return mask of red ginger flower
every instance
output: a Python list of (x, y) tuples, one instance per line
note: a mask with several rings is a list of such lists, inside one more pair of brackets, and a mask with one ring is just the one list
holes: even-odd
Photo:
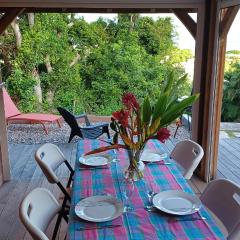
[(123, 127), (127, 127), (128, 125), (129, 111), (124, 111), (126, 110), (122, 109), (119, 111), (113, 112), (112, 115), (114, 119), (119, 121), (119, 122)]
[(126, 107), (129, 110), (133, 109), (137, 111), (139, 108), (139, 104), (134, 94), (129, 92), (130, 93), (127, 93), (123, 94), (122, 98), (122, 102)]
[(166, 128), (160, 128), (157, 133), (157, 139), (163, 143), (167, 140), (170, 136), (171, 135), (169, 130)]

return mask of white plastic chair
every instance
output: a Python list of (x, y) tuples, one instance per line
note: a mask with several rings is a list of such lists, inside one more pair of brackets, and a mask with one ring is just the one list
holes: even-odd
[(70, 172), (70, 176), (66, 187), (69, 188), (71, 183), (74, 172), (74, 171), (69, 163), (59, 148), (55, 145), (50, 143), (47, 143), (43, 145), (36, 151), (35, 155), (35, 159), (50, 183), (57, 184), (63, 193), (66, 199), (67, 198), (71, 202), (71, 198), (67, 190), (61, 183), (59, 179), (55, 173), (55, 171), (61, 164), (65, 163)]
[(185, 179), (190, 179), (192, 176), (195, 169), (196, 169), (204, 154), (204, 152), (201, 146), (195, 142), (191, 140), (183, 140), (185, 141), (178, 142), (174, 148), (170, 155), (170, 157), (176, 161), (184, 170), (183, 177), (184, 175)]
[(202, 194), (200, 198), (203, 204), (222, 222), (228, 232), (228, 240), (240, 240), (240, 187), (234, 183), (228, 180), (224, 179), (219, 179), (210, 182)]
[(51, 192), (46, 189), (42, 188), (36, 188), (25, 197), (22, 201), (19, 208), (19, 215), (21, 220), (23, 224), (34, 240), (46, 240), (50, 239), (46, 236), (45, 232), (51, 221), (61, 209), (61, 207), (55, 198), (51, 193)]

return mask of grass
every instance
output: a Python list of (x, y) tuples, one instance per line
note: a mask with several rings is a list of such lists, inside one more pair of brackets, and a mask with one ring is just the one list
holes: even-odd
[(228, 134), (229, 138), (235, 138), (236, 136), (233, 131), (227, 130), (224, 131)]

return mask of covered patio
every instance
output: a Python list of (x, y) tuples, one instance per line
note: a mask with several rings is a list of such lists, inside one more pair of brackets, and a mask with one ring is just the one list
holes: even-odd
[[(125, 13), (131, 12), (142, 13), (174, 13), (182, 22), (196, 41), (194, 71), (193, 93), (200, 93), (200, 99), (193, 105), (192, 126), (192, 139), (201, 145), (205, 154), (195, 174), (189, 183), (191, 187), (197, 195), (201, 194), (209, 181), (218, 178), (226, 178), (240, 184), (240, 169), (238, 165), (240, 158), (238, 153), (239, 139), (219, 140), (219, 134), (221, 113), (224, 69), (227, 35), (233, 21), (240, 7), (240, 0), (214, 0), (210, 1), (198, 0), (155, 0), (150, 3), (146, 0), (122, 1), (104, 1), (99, 0), (85, 1), (78, 0), (62, 1), (54, 1), (48, 0), (37, 2), (33, 0), (21, 1), (0, 1), (0, 12), (3, 13), (0, 22), (0, 34), (2, 34), (9, 24), (20, 14), (30, 12), (52, 12)], [(57, 187), (49, 184), (34, 160), (34, 153), (39, 145), (8, 145), (2, 90), (3, 85), (0, 81), (0, 206), (0, 239), (31, 239), (17, 216), (19, 203), (26, 194), (38, 186), (50, 189), (58, 199), (60, 192)], [(76, 144), (60, 144), (59, 146), (70, 162), (73, 167), (76, 159)], [(176, 141), (172, 139), (163, 145), (168, 154), (174, 148)], [(66, 182), (66, 173), (64, 168), (59, 168), (57, 174), (62, 180)], [(197, 13), (197, 23), (192, 19), (189, 13)], [(48, 235), (51, 236), (53, 228), (50, 227)], [(60, 234), (62, 239), (65, 234)]]

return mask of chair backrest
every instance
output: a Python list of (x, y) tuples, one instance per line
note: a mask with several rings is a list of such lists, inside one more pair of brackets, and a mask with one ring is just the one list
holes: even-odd
[(16, 116), (21, 114), (21, 113), (16, 106), (7, 92), (5, 88), (2, 88), (3, 92), (4, 107), (5, 111), (5, 115), (6, 119), (10, 117)]
[(56, 214), (60, 211), (61, 207), (55, 198), (51, 193), (51, 192), (46, 189), (42, 188), (36, 188), (25, 197), (22, 201), (19, 207), (19, 215), (22, 222), (34, 240), (47, 240), (49, 239), (44, 232), (45, 232), (50, 222)]
[(67, 110), (61, 107), (58, 107), (57, 109), (64, 119), (68, 124), (71, 128), (72, 130), (76, 131), (80, 131), (80, 129), (76, 119), (74, 115)]
[(203, 204), (215, 214), (221, 221), (224, 225), (228, 231), (229, 235), (229, 239), (240, 239), (240, 187), (234, 183), (228, 180), (224, 179), (219, 179), (210, 182), (202, 194), (200, 198)]
[(172, 158), (183, 167), (184, 171), (184, 174), (183, 174), (186, 179), (190, 179), (192, 176), (194, 171), (198, 165), (202, 158), (204, 154), (202, 147), (198, 144), (191, 140), (185, 140), (177, 143), (175, 147), (171, 153), (170, 156)]
[(50, 143), (47, 143), (43, 145), (36, 151), (35, 156), (35, 158), (40, 167), (50, 183), (58, 183), (59, 181), (58, 177), (57, 176), (54, 171), (63, 163), (66, 159), (60, 149), (55, 145)]

